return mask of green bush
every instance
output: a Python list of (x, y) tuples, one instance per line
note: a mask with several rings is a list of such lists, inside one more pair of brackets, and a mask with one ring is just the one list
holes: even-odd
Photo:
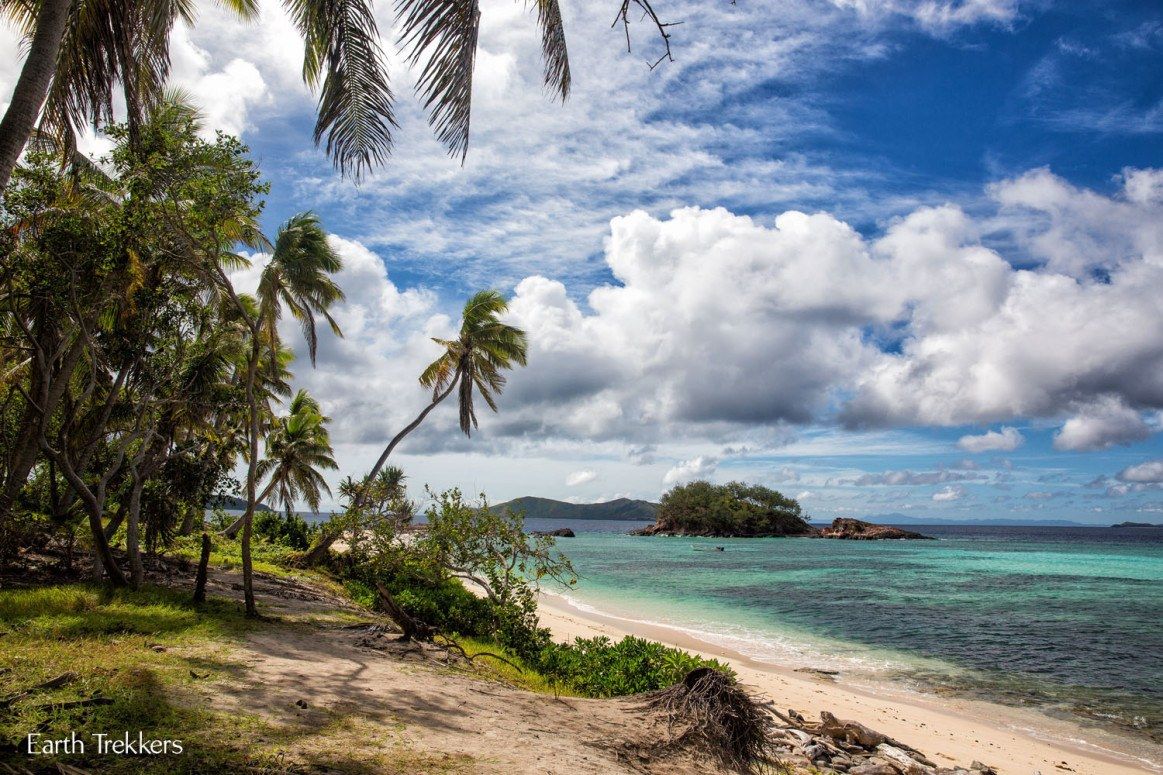
[(539, 672), (554, 681), (567, 686), (581, 694), (593, 697), (613, 697), (658, 690), (680, 682), (690, 670), (702, 667), (713, 667), (734, 676), (730, 668), (716, 660), (708, 660), (671, 647), (629, 635), (616, 643), (605, 636), (588, 639), (577, 638), (572, 644), (551, 643), (543, 648), (534, 664)]
[(264, 512), (256, 512), (254, 519), (254, 528), (255, 534), (265, 539), (270, 543), (282, 545), (298, 550), (305, 550), (309, 548), (314, 529), (299, 514), (286, 514), (282, 512)]
[(348, 579), (343, 582), (343, 585), (350, 598), (355, 602), (368, 608), (374, 608), (378, 597), (376, 590), (361, 581), (354, 579)]

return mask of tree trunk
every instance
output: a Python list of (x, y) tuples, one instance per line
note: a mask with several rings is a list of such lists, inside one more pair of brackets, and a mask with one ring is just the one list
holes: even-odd
[[(222, 531), (222, 535), (233, 540), (243, 526), (245, 514), (236, 519), (232, 524)], [(272, 479), (264, 490), (262, 494), (257, 497), (255, 506), (264, 501), (273, 490), (276, 484), (276, 480), (272, 475)]]
[(66, 454), (54, 452), (42, 434), (40, 440), (41, 448), (57, 465), (82, 504), (87, 514), (92, 537), (94, 554), (114, 587), (127, 587), (127, 580), (114, 559), (102, 523), (108, 480), (122, 463), (119, 459), (98, 483), (95, 489), (91, 489), (73, 467)]
[(208, 564), (211, 552), (211, 540), (208, 534), (204, 532), (202, 535), (201, 552), (197, 571), (193, 601), (196, 604), (204, 603), (206, 598), (206, 586), (207, 580)]
[(313, 567), (321, 563), (326, 557), (333, 543), (341, 536), (343, 531), (341, 529), (323, 530), (315, 545), (298, 561), (298, 565), (302, 567)]
[(126, 578), (114, 559), (109, 545), (105, 538), (101, 517), (101, 506), (84, 503), (88, 514), (90, 528), (93, 538), (95, 555), (113, 587), (125, 587), (128, 583)]
[(67, 26), (72, 0), (41, 0), (28, 55), (14, 89), (9, 107), (0, 121), (0, 190), (6, 188), (22, 152), (33, 132), (56, 71), (59, 52)]
[[(205, 521), (204, 517), (204, 509), (201, 511), (192, 508), (187, 510), (178, 532), (179, 536), (187, 536), (194, 532), (195, 528), (203, 526)], [(202, 519), (198, 520), (196, 515), (200, 513), (203, 515)]]
[[(11, 449), (7, 451), (7, 471), (3, 489), (0, 493), (0, 557), (11, 548), (8, 531), (12, 507), (21, 490), (25, 485), (41, 451), (40, 441), (45, 425), (56, 410), (83, 352), (79, 340), (71, 344), (61, 360), (60, 368), (54, 371), (51, 363), (46, 366), (38, 359), (33, 360), (30, 394), (37, 397), (37, 403), (30, 401), (26, 404), (17, 438)], [(40, 332), (43, 324), (38, 323), (36, 330)]]
[(130, 569), (131, 588), (138, 589), (144, 580), (144, 570), (141, 557), (140, 540), (140, 511), (142, 492), (144, 483), (136, 471), (133, 476), (132, 488), (129, 501), (126, 537), (126, 546)]
[(243, 519), (241, 546), (245, 607), (246, 617), (258, 618), (253, 589), (253, 572), (251, 552), (251, 543), (253, 531), (253, 518), (256, 502), (258, 454), (259, 418), (257, 398), (255, 394), (255, 384), (259, 346), (256, 332), (252, 332), (252, 351), (248, 366), (246, 393), (249, 406), (249, 456), (247, 478), (247, 504)]
[[(379, 458), (371, 471), (367, 476), (365, 481), (369, 482), (377, 476), (395, 447), (402, 441), (404, 437), (417, 428), (431, 411), (451, 393), (461, 378), (461, 372), (459, 371), (444, 392), (436, 396), (430, 404), (407, 426), (394, 437)], [(354, 502), (351, 510), (357, 510), (365, 505), (366, 487), (361, 487), (358, 491)]]
[(106, 524), (105, 529), (106, 540), (111, 541), (119, 528), (124, 521), (126, 512), (129, 506), (128, 502), (123, 504), (119, 504), (118, 509)]
[(407, 613), (395, 600), (389, 591), (381, 583), (376, 582), (377, 590), (384, 608), (390, 617), (402, 628), (402, 640), (430, 640), (434, 632), (434, 628), (416, 619)]

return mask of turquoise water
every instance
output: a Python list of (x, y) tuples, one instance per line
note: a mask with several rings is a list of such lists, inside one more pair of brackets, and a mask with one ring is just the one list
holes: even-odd
[[(701, 539), (625, 536), (626, 523), (593, 523), (569, 522), (579, 537), (559, 542), (582, 578), (568, 596), (581, 605), (628, 618), (676, 626), (757, 659), (786, 665), (838, 669), (849, 678), (893, 679), (924, 690), (946, 692), (1029, 706), (1163, 742), (1163, 529), (938, 527), (923, 529), (939, 541), (854, 542), (795, 538), (753, 539)], [(547, 521), (530, 519), (530, 528), (552, 525)], [(697, 551), (717, 545), (726, 551)]]

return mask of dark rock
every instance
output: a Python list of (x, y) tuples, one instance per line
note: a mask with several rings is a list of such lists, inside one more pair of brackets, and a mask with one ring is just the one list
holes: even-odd
[(559, 537), (576, 537), (575, 533), (569, 528), (560, 528), (549, 531), (532, 531), (531, 535)]
[(929, 536), (895, 527), (871, 523), (860, 520), (848, 518), (836, 518), (830, 526), (820, 531), (820, 537), (827, 538), (855, 540), (915, 539), (921, 539), (932, 540)]

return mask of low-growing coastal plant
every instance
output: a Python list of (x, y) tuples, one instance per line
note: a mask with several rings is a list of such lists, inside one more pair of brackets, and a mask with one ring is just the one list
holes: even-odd
[(730, 676), (735, 676), (728, 666), (715, 660), (709, 660), (672, 647), (629, 635), (616, 642), (604, 636), (586, 639), (580, 638), (569, 644), (551, 643), (541, 649), (534, 663), (539, 672), (585, 696), (596, 697), (613, 697), (655, 691), (679, 682), (692, 671), (699, 668), (714, 668)]

